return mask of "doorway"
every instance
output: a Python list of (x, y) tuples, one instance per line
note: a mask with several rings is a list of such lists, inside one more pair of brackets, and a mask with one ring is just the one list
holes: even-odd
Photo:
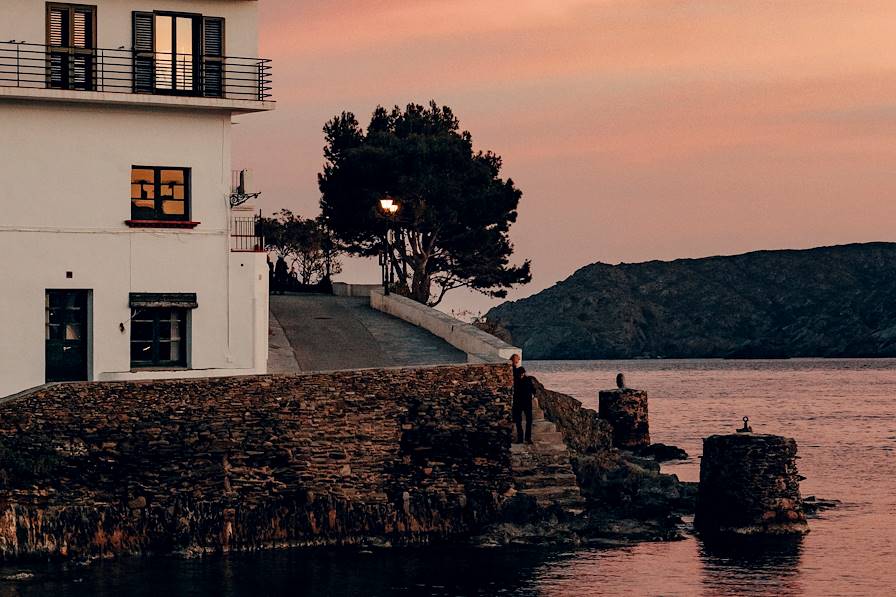
[(88, 342), (89, 338), (88, 319), (88, 290), (47, 290), (45, 304), (46, 382), (77, 381), (88, 381)]

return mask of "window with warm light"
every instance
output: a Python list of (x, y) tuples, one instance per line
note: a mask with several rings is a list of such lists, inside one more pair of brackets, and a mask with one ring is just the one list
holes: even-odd
[(155, 167), (135, 166), (132, 168), (131, 185), (131, 219), (135, 221), (189, 221), (190, 175), (190, 168)]

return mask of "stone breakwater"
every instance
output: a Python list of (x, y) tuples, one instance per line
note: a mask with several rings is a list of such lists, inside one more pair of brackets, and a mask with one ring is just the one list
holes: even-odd
[(119, 383), (68, 384), (52, 386), (0, 406), (0, 557), (54, 556), (85, 557), (116, 554), (228, 552), (294, 546), (376, 543), (413, 544), (470, 535), (495, 519), (512, 482), (510, 444), (511, 371), (505, 365), (471, 365), (422, 369), (361, 371), (327, 374)]
[[(696, 490), (695, 484), (681, 483), (676, 476), (661, 473), (657, 458), (640, 456), (630, 449), (620, 448), (614, 438), (617, 433), (631, 438), (633, 429), (643, 441), (646, 434), (647, 420), (647, 393), (625, 390), (619, 406), (613, 409), (613, 413), (634, 411), (633, 415), (615, 417), (610, 421), (603, 419), (604, 412), (599, 413), (583, 406), (580, 401), (570, 396), (549, 390), (538, 382), (536, 397), (547, 419), (556, 424), (570, 452), (570, 459), (582, 496), (588, 501), (585, 519), (576, 531), (586, 539), (639, 540), (671, 539), (680, 537), (678, 530), (681, 515), (693, 513)], [(620, 399), (616, 390), (602, 393)], [(640, 450), (643, 442), (639, 440), (634, 448)], [(627, 400), (633, 393), (637, 399)]]
[(774, 435), (739, 433), (726, 435), (714, 435), (705, 439), (700, 472), (700, 482), (696, 508), (695, 528), (705, 535), (782, 535), (807, 533), (808, 529), (799, 488), (800, 477), (796, 468), (797, 444), (793, 439)]

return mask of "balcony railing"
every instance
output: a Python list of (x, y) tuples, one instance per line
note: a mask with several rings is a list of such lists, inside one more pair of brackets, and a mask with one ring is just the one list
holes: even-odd
[(236, 57), (208, 57), (190, 54), (145, 54), (126, 49), (99, 49), (63, 48), (34, 44), (11, 42), (0, 42), (0, 87), (14, 87), (32, 89), (62, 89), (111, 93), (169, 95), (257, 101), (269, 101), (272, 97), (271, 65), (268, 59)]
[(231, 225), (231, 251), (238, 252), (264, 252), (264, 248), (265, 244), (264, 237), (259, 234), (256, 228), (257, 217), (233, 217)]

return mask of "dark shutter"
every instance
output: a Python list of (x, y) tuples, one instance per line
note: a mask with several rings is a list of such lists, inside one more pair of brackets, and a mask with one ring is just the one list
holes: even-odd
[(48, 45), (52, 47), (60, 48), (68, 46), (67, 40), (68, 26), (67, 20), (69, 11), (61, 7), (50, 6), (48, 9)]
[(96, 16), (93, 7), (65, 5), (47, 4), (47, 44), (48, 48), (47, 69), (48, 86), (52, 88), (90, 90), (95, 89), (94, 74), (94, 60)]
[(154, 72), (155, 68), (154, 51), (154, 13), (140, 12), (133, 12), (133, 87), (135, 93), (152, 93), (154, 89)]
[(216, 17), (204, 17), (202, 43), (203, 92), (206, 97), (224, 97), (224, 61), (225, 19)]

